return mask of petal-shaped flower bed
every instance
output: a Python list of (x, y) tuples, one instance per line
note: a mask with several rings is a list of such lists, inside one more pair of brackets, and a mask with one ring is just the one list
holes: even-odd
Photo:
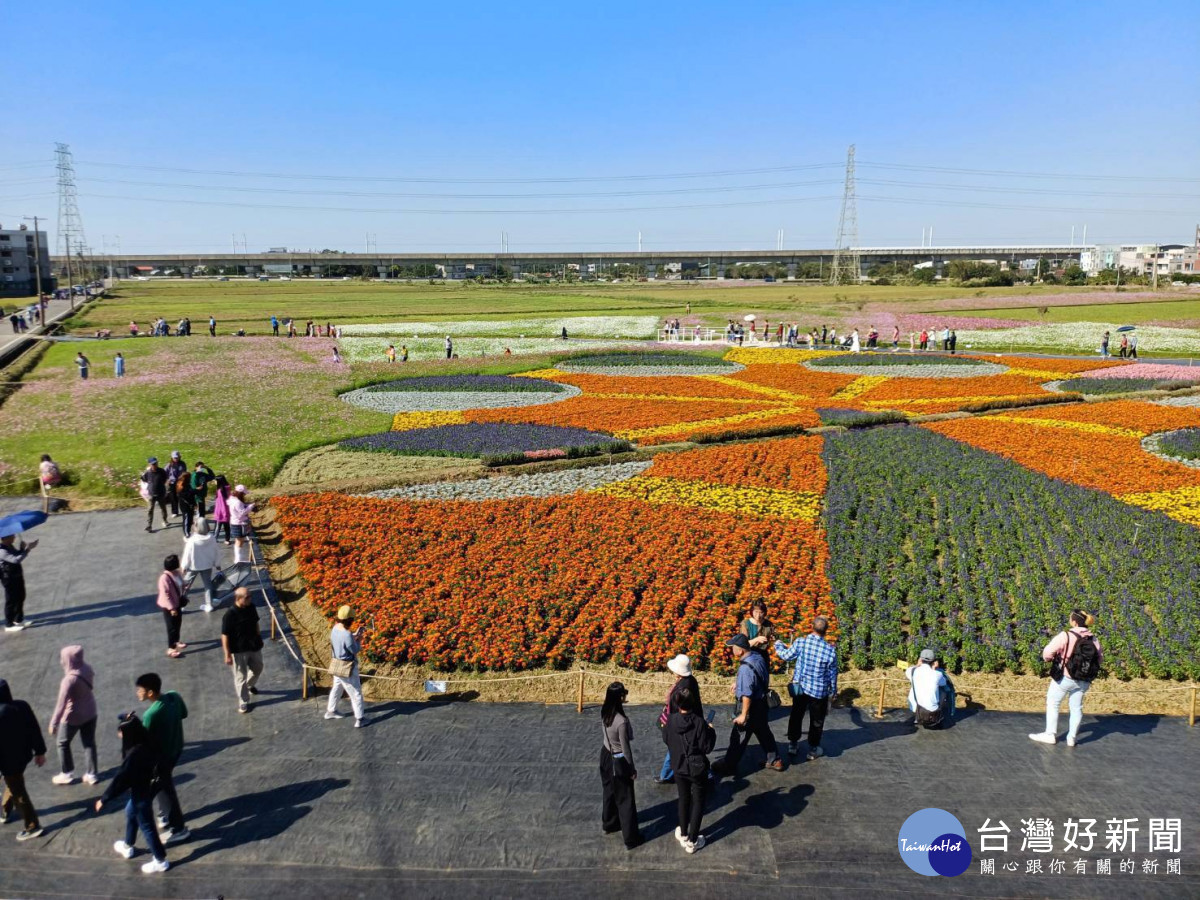
[(341, 394), (340, 399), (356, 406), (388, 414), (456, 411), (533, 406), (555, 403), (577, 395), (581, 392), (575, 386), (534, 378), (513, 378), (502, 376), (455, 375), (408, 379), (371, 386)]
[(920, 356), (896, 353), (858, 354), (849, 353), (838, 356), (815, 359), (805, 363), (807, 367), (817, 371), (834, 371), (846, 374), (903, 378), (968, 378), (1002, 374), (1008, 367), (970, 357), (946, 356)]
[(1159, 453), (1173, 458), (1190, 461), (1200, 460), (1200, 428), (1192, 427), (1166, 433), (1160, 437), (1157, 447)]
[(1061, 391), (1078, 392), (1089, 395), (1126, 393), (1159, 389), (1163, 390), (1182, 389), (1196, 382), (1175, 379), (1112, 377), (1085, 376), (1061, 381), (1057, 383), (1056, 388)]
[(558, 365), (560, 371), (596, 374), (649, 377), (658, 377), (683, 374), (694, 375), (727, 374), (742, 370), (743, 365), (712, 356), (676, 351), (657, 352), (649, 351), (618, 352), (583, 354), (569, 358)]
[(647, 460), (571, 469), (460, 481), (451, 481), (409, 485), (373, 492), (367, 495), (376, 498), (438, 501), (459, 500), (469, 501), (504, 500), (525, 497), (548, 497), (592, 490), (637, 476), (651, 465)]
[(344, 440), (339, 445), (342, 449), (392, 453), (402, 455), (429, 455), (475, 457), (519, 455), (537, 451), (562, 450), (564, 455), (576, 456), (604, 452), (620, 452), (630, 449), (629, 443), (604, 433), (556, 426), (500, 423), (470, 423), (400, 431), (392, 431)]

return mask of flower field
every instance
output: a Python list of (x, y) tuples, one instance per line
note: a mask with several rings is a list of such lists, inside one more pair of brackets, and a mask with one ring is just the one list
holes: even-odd
[[(727, 374), (638, 372), (538, 370), (522, 373), (522, 387), (551, 383), (580, 393), (541, 406), (398, 412), (391, 431), (358, 442), (400, 452), (514, 453), (535, 460), (564, 456), (562, 433), (583, 433), (579, 441), (628, 440), (644, 446), (717, 436), (726, 442), (656, 453), (651, 461), (397, 488), (367, 498), (322, 494), (278, 498), (278, 515), (317, 605), (327, 613), (349, 601), (370, 625), (366, 648), (375, 661), (427, 664), (437, 669), (523, 669), (609, 662), (639, 670), (658, 668), (669, 655), (687, 651), (701, 669), (728, 670), (723, 644), (752, 599), (763, 598), (784, 635), (802, 632), (818, 611), (832, 616), (844, 664), (889, 668), (929, 644), (941, 650), (953, 668), (970, 671), (1041, 671), (1040, 648), (1075, 605), (1097, 612), (1110, 673), (1183, 679), (1200, 673), (1200, 530), (1200, 471), (1150, 452), (1162, 433), (1200, 427), (1200, 408), (1134, 401), (1068, 402), (908, 427), (873, 427), (906, 415), (955, 410), (983, 401), (1035, 402), (1051, 395), (1042, 383), (1122, 365), (1115, 361), (989, 357), (1001, 374), (975, 375), (972, 360), (956, 365), (966, 377), (890, 376), (882, 365), (865, 374), (808, 368), (808, 352), (736, 349), (725, 356), (744, 368)], [(858, 430), (727, 442), (765, 429), (814, 428), (823, 418)]]

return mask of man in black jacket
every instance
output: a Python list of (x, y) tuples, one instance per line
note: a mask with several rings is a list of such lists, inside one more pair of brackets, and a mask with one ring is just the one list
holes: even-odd
[(13, 699), (7, 682), (0, 678), (0, 770), (5, 786), (0, 814), (5, 823), (14, 808), (19, 809), (23, 817), (25, 828), (17, 836), (18, 842), (41, 836), (43, 832), (26, 788), (24, 774), (30, 759), (40, 768), (45, 762), (46, 747), (39, 724), (28, 703)]
[(167, 472), (158, 465), (157, 457), (149, 457), (148, 466), (139, 479), (146, 485), (148, 497), (148, 509), (146, 531), (152, 532), (153, 518), (156, 505), (160, 508), (164, 528), (169, 527), (167, 507)]

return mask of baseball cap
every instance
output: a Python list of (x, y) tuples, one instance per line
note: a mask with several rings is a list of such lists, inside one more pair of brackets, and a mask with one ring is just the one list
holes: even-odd
[(920, 660), (924, 662), (933, 662), (937, 660), (937, 654), (933, 649), (927, 648), (920, 652)]
[(155, 464), (159, 463), (157, 457), (152, 457), (148, 458), (148, 463), (151, 464)]
[(725, 646), (730, 647), (738, 647), (747, 651), (751, 650), (748, 638), (744, 635), (739, 633), (726, 642)]
[(180, 451), (176, 450), (171, 452), (171, 459), (180, 459), (181, 455)]

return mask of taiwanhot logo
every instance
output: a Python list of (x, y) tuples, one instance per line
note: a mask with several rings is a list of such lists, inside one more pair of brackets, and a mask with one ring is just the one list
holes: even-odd
[(937, 808), (927, 808), (914, 813), (906, 819), (899, 831), (898, 847), (901, 858), (910, 869), (922, 875), (954, 877), (961, 874), (972, 864), (972, 851), (960, 821), (952, 814)]

